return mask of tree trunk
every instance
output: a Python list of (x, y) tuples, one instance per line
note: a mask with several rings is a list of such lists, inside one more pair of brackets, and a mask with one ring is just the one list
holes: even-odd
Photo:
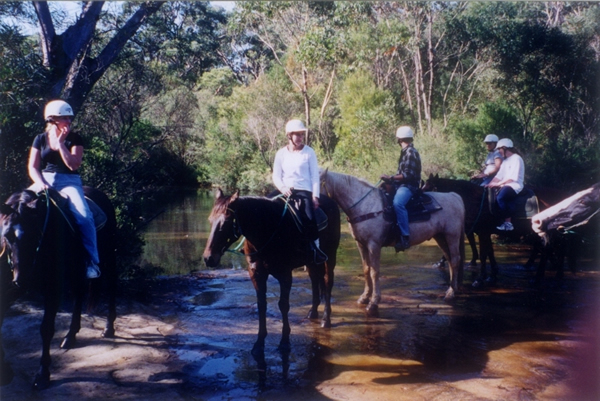
[(60, 35), (56, 34), (47, 2), (34, 1), (33, 4), (39, 21), (41, 42), (44, 66), (52, 71), (49, 98), (61, 98), (67, 101), (72, 106), (75, 113), (80, 109), (89, 93), (95, 84), (99, 80), (114, 61), (127, 42), (137, 31), (144, 22), (162, 6), (163, 2), (144, 2), (125, 24), (116, 33), (96, 58), (89, 57), (88, 51), (93, 40), (96, 27), (104, 2), (100, 1), (86, 2), (82, 13), (77, 22)]

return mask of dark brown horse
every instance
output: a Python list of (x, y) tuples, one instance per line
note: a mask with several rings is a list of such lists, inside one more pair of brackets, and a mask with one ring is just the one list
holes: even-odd
[[(62, 300), (68, 292), (74, 299), (72, 319), (69, 330), (61, 344), (61, 348), (69, 348), (74, 345), (80, 326), (82, 307), (87, 289), (85, 264), (86, 254), (79, 235), (63, 210), (58, 207), (61, 197), (54, 189), (40, 195), (28, 190), (13, 194), (0, 208), (2, 268), (1, 275), (0, 326), (10, 305), (27, 290), (37, 290), (43, 295), (44, 313), (40, 329), (42, 340), (42, 353), (39, 370), (34, 381), (34, 389), (45, 389), (50, 383), (50, 344), (55, 331), (55, 318)], [(115, 300), (117, 279), (114, 237), (116, 226), (115, 211), (110, 201), (102, 192), (85, 186), (84, 193), (102, 209), (108, 219), (97, 235), (101, 277), (90, 283), (94, 294), (105, 282), (109, 301), (107, 324), (102, 336), (113, 337), (115, 332), (116, 306)], [(12, 380), (11, 368), (4, 360), (4, 351), (0, 347), (0, 360), (4, 385)]]
[[(531, 220), (527, 218), (513, 218), (514, 231), (505, 232), (498, 231), (496, 227), (501, 221), (492, 213), (493, 207), (490, 207), (486, 188), (465, 180), (448, 179), (430, 175), (423, 188), (424, 191), (454, 192), (461, 196), (465, 205), (465, 233), (477, 233), (479, 239), (480, 249), (479, 253), (481, 264), (479, 277), (474, 281), (473, 286), (477, 287), (486, 282), (492, 284), (497, 281), (498, 267), (495, 258), (491, 235), (495, 233), (514, 239), (529, 236), (533, 241), (533, 248), (531, 256), (526, 264), (527, 267), (533, 266), (537, 253), (541, 251), (541, 243), (533, 234), (531, 226)], [(534, 187), (527, 187), (536, 195), (540, 210), (545, 209), (563, 196), (562, 192), (551, 189)], [(488, 259), (490, 263), (490, 275), (488, 276), (486, 263)]]
[(303, 265), (307, 266), (311, 280), (313, 293), (312, 307), (309, 313), (311, 319), (318, 318), (318, 308), (321, 298), (324, 298), (325, 306), (321, 327), (331, 327), (331, 293), (333, 285), (336, 254), (340, 239), (340, 213), (336, 203), (322, 195), (319, 200), (320, 206), (328, 218), (328, 225), (320, 234), (320, 247), (328, 257), (328, 261), (319, 265), (307, 261), (303, 236), (297, 227), (287, 204), (280, 199), (272, 199), (261, 197), (240, 197), (238, 191), (230, 196), (224, 196), (221, 190), (217, 190), (215, 204), (209, 219), (211, 223), (211, 231), (204, 253), (204, 259), (207, 266), (214, 267), (218, 265), (221, 257), (228, 248), (242, 236), (245, 236), (244, 253), (247, 261), (250, 278), (256, 290), (259, 318), (259, 327), (258, 338), (252, 349), (252, 354), (259, 358), (264, 356), (264, 343), (267, 335), (266, 318), (267, 299), (267, 277), (271, 275), (277, 279), (280, 285), (280, 293), (279, 308), (281, 312), (283, 325), (282, 336), (279, 347), (280, 351), (287, 352), (290, 348), (290, 328), (288, 319), (290, 290), (292, 285), (292, 270)]

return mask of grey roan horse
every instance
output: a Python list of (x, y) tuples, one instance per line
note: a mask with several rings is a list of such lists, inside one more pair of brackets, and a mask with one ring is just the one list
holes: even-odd
[[(366, 312), (376, 316), (381, 296), (379, 278), (381, 247), (394, 245), (393, 235), (389, 235), (394, 224), (384, 218), (384, 204), (378, 189), (364, 180), (349, 175), (321, 170), (321, 190), (334, 200), (348, 216), (349, 221), (361, 220), (350, 224), (353, 237), (356, 241), (361, 255), (365, 280), (365, 289), (357, 302), (361, 304), (368, 304)], [(462, 279), (464, 255), (464, 220), (465, 210), (461, 197), (454, 193), (427, 193), (441, 205), (443, 209), (432, 213), (428, 221), (410, 222), (410, 242), (411, 246), (434, 238), (449, 262), (450, 266), (450, 285), (445, 296), (446, 301), (453, 299)], [(360, 216), (370, 216), (362, 220)]]

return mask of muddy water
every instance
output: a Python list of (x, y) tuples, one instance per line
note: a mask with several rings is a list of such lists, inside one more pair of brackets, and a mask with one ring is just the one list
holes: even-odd
[[(333, 329), (325, 330), (305, 318), (310, 303), (309, 282), (303, 270), (297, 270), (291, 298), (292, 350), (288, 356), (276, 351), (281, 328), (277, 306), (278, 288), (275, 279), (269, 282), (268, 333), (265, 361), (256, 361), (248, 354), (256, 337), (257, 326), (254, 291), (246, 276), (243, 259), (231, 253), (224, 259), (220, 270), (201, 273), (208, 280), (182, 301), (184, 312), (177, 315), (185, 329), (173, 351), (185, 363), (186, 385), (205, 399), (383, 399), (387, 400), (408, 399), (598, 399), (598, 360), (598, 270), (595, 262), (584, 261), (584, 271), (562, 283), (549, 282), (540, 290), (529, 289), (527, 283), (534, 273), (521, 268), (529, 252), (528, 247), (504, 245), (495, 247), (501, 267), (500, 281), (497, 287), (474, 290), (469, 285), (478, 272), (466, 271), (464, 290), (453, 305), (447, 305), (442, 299), (446, 286), (446, 274), (430, 266), (440, 255), (434, 243), (422, 244), (401, 255), (385, 248), (382, 256), (381, 279), (383, 296), (379, 318), (368, 318), (355, 302), (364, 285), (356, 246), (344, 225), (336, 272), (333, 307)], [(183, 266), (189, 270), (202, 269), (199, 262), (206, 238), (206, 212), (197, 206), (210, 208), (213, 198), (201, 193), (195, 200), (186, 199), (182, 205), (164, 214), (163, 219), (173, 219), (176, 229), (165, 233), (166, 220), (156, 220), (156, 227), (150, 227), (146, 238), (153, 251), (145, 254), (152, 264), (161, 264), (162, 247), (177, 250), (170, 257), (180, 266), (183, 255), (190, 258)]]

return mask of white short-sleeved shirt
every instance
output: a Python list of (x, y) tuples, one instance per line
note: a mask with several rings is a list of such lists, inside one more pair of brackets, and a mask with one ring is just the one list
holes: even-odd
[(315, 152), (311, 147), (304, 145), (303, 149), (299, 151), (292, 151), (288, 150), (287, 146), (280, 149), (275, 156), (273, 171), (273, 181), (276, 187), (283, 193), (289, 188), (293, 188), (297, 190), (304, 190), (312, 192), (314, 197), (319, 197), (320, 193), (319, 173), (317, 160)]
[(512, 187), (517, 194), (523, 189), (524, 183), (524, 163), (522, 158), (517, 154), (513, 154), (504, 160), (495, 178), (501, 181), (508, 179), (512, 179), (513, 181), (505, 185)]

